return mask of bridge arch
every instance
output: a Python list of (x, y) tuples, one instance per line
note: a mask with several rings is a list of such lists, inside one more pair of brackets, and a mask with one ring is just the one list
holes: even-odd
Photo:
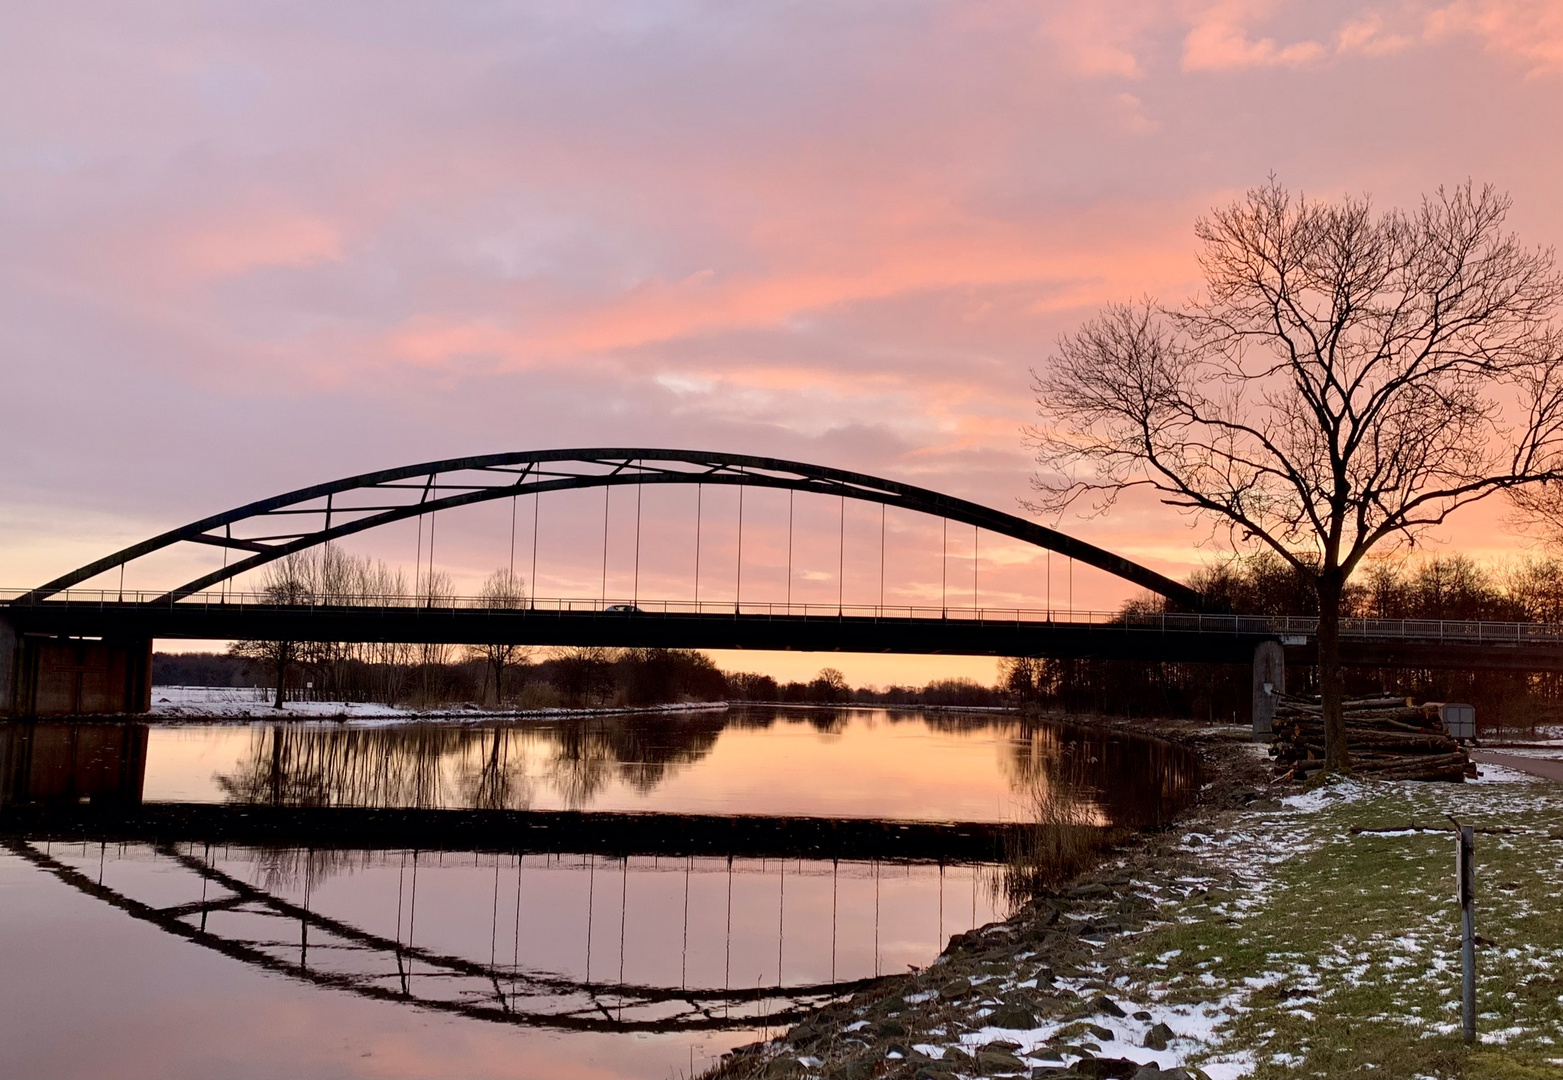
[[(1009, 513), (926, 488), (831, 467), (762, 456), (665, 448), (589, 448), (524, 451), (432, 461), (343, 478), (256, 501), (155, 536), (53, 579), (13, 601), (17, 605), (32, 604), (147, 555), (185, 542), (213, 546), (246, 556), (170, 590), (153, 603), (172, 603), (292, 553), (391, 523), (485, 501), (580, 488), (667, 484), (696, 484), (761, 487), (824, 494), (900, 508), (976, 527), (1070, 557), (1165, 597), (1190, 611), (1203, 608), (1201, 596), (1189, 587), (1112, 552)], [(242, 534), (261, 526), (259, 535), (234, 535), (236, 525)]]

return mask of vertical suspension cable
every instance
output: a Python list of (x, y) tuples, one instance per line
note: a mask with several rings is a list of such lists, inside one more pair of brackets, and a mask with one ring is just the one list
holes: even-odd
[[(727, 903), (726, 926), (726, 956), (724, 968), (724, 991), (730, 988), (731, 927), (732, 903), (732, 892), (733, 856), (729, 855), (727, 859)], [(726, 1007), (724, 1004), (724, 1016)]]
[(844, 523), (845, 498), (844, 493), (840, 498), (840, 522), (838, 538), (838, 616), (842, 615), (844, 604)]
[(699, 596), (698, 592), (699, 584), (701, 536), (701, 526), (703, 506), (703, 484), (697, 484), (697, 525), (695, 543), (694, 592), (695, 613), (699, 614)]
[(681, 955), (681, 977), (680, 988), (684, 989), (687, 984), (687, 954), (689, 925), (688, 921), (690, 878), (692, 867), (692, 856), (688, 856), (684, 878), (683, 927), (683, 939)]
[(874, 926), (874, 973), (877, 978), (880, 973), (880, 950), (879, 946), (880, 936), (880, 866), (877, 859), (873, 861), (874, 875), (875, 897)]
[(421, 596), (422, 548), (423, 515), (419, 513), (417, 520), (418, 530), (417, 534), (418, 538), (415, 560), (415, 573), (413, 585), (413, 594), (415, 598)]
[(416, 903), (416, 892), (419, 852), (415, 849), (413, 853), (413, 859), (411, 880), (407, 948), (409, 952), (407, 970), (408, 983), (409, 987), (413, 961), (411, 953), (413, 946), (415, 925)]
[(500, 873), (500, 864), (499, 855), (495, 854), (495, 869), (491, 921), (491, 949), (490, 972), (492, 977), (496, 969), (497, 959), (497, 908)]
[(831, 965), (831, 982), (836, 983), (837, 942), (838, 885), (839, 873), (839, 857), (833, 859), (832, 894), (832, 942)]
[(883, 614), (884, 601), (885, 579), (886, 530), (885, 532), (886, 505), (881, 502), (881, 538), (879, 596), (879, 615)]
[(944, 939), (943, 931), (944, 919), (944, 895), (945, 867), (941, 860), (938, 869), (939, 874), (938, 887), (938, 934), (936, 940), (936, 947), (942, 951)]
[(785, 886), (785, 857), (779, 860), (779, 904), (778, 927), (778, 960), (777, 989), (781, 989), (783, 976), (782, 964), (783, 960), (784, 932)]
[(1046, 550), (1046, 595), (1047, 621), (1052, 622), (1051, 593), (1051, 549)]
[(794, 505), (795, 491), (789, 488), (789, 499), (788, 540), (787, 544), (788, 566), (786, 590), (786, 604), (790, 615), (792, 582), (793, 574), (792, 570), (793, 554), (793, 537)]
[(512, 517), (510, 535), (509, 564), (507, 583), (507, 590), (514, 588), (514, 570), (517, 508), (518, 496), (512, 498)]
[(590, 984), (590, 966), (593, 923), (595, 854), (589, 854), (589, 884), (588, 907), (588, 920), (586, 946), (586, 961), (584, 982)]
[(519, 940), (522, 893), (522, 871), (524, 854), (517, 853), (517, 871), (514, 932), (513, 943), (513, 958), (511, 979), (513, 997), (519, 966)]
[(742, 484), (739, 487), (737, 553), (737, 564), (735, 590), (735, 614), (740, 613), (741, 607), (743, 516), (745, 489), (746, 485)]
[(604, 485), (604, 520), (602, 550), (602, 569), (600, 603), (605, 605), (606, 595), (606, 576), (608, 552), (609, 512), (609, 501), (612, 487)]
[[(620, 959), (618, 981), (621, 989), (624, 983), (625, 951), (627, 914), (627, 876), (628, 854), (622, 858), (621, 881), (621, 924)], [(622, 1013), (623, 997), (621, 992), (620, 999), (620, 1017), (622, 1020)]]
[(433, 581), (436, 514), (432, 511), (429, 516), (430, 530), (430, 547), (429, 570), (426, 579), (426, 583), (428, 590), (428, 606), (433, 607), (433, 599), (434, 585)]
[(943, 517), (943, 542), (941, 558), (941, 617), (947, 617), (947, 596), (948, 540), (948, 519)]
[(403, 890), (406, 868), (406, 850), (403, 848), (398, 883), (398, 909), (397, 914), (396, 937), (399, 953), (400, 951), (400, 933), (402, 926)]
[(973, 568), (973, 606), (975, 610), (980, 608), (978, 598), (979, 546), (980, 529), (974, 525)]
[(1071, 555), (1068, 559), (1068, 600), (1071, 622), (1073, 619), (1073, 559)]
[(540, 512), (540, 491), (534, 491), (534, 526), (531, 555), (531, 595), (535, 604), (535, 600), (538, 592), (537, 581), (538, 527)]
[(635, 560), (632, 602), (638, 605), (638, 582), (640, 547), (642, 495), (644, 486), (642, 482), (637, 482), (636, 489), (637, 496), (636, 511), (635, 554)]

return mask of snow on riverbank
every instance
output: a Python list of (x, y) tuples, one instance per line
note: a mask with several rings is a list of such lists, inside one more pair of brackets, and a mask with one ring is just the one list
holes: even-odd
[(727, 702), (699, 702), (629, 708), (488, 709), (472, 704), (449, 705), (434, 710), (361, 702), (288, 701), (282, 710), (275, 709), (269, 693), (265, 688), (156, 686), (152, 690), (151, 718), (166, 722), (196, 722), (269, 720), (331, 720), (361, 725), (431, 721), (481, 721), (511, 719), (545, 720), (585, 716), (720, 711), (729, 708)]

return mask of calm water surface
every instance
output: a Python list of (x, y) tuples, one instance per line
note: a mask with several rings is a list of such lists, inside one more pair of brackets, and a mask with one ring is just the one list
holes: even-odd
[[(1163, 821), (1198, 785), (1192, 761), (1172, 746), (993, 715), (757, 709), (532, 724), (347, 726), (336, 724), (161, 726), (101, 723), (0, 724), (0, 1074), (37, 1077), (298, 1076), (668, 1077), (698, 1071), (721, 1053), (858, 984), (931, 961), (951, 935), (1006, 915), (1001, 867), (954, 858), (912, 863), (877, 857), (831, 860), (737, 851), (714, 855), (586, 854), (486, 843), (483, 851), (346, 848), (330, 841), (333, 808), (487, 812), (501, 829), (532, 811), (636, 812), (677, 831), (691, 814), (981, 823), (1045, 820), (1134, 828)], [(310, 813), (324, 833), (310, 848), (241, 846), (189, 836), (120, 838), (112, 824), (165, 803), (193, 804), (205, 821), (282, 809)], [(56, 822), (76, 821), (70, 842)]]

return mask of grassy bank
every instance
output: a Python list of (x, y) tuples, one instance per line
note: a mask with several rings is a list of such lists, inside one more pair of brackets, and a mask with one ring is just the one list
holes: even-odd
[[(1477, 784), (1346, 784), (1289, 800), (1278, 810), (1248, 811), (1215, 835), (1189, 834), (1184, 845), (1208, 867), (1211, 890), (1161, 908), (1169, 924), (1148, 932), (1121, 957), (1120, 991), (1166, 1002), (1219, 1002), (1225, 1018), (1216, 1031), (1222, 1050), (1190, 1056), (1251, 1066), (1255, 1078), (1304, 1076), (1563, 1077), (1563, 786), (1539, 780)], [(1489, 943), (1478, 950), (1478, 1046), (1465, 1048), (1460, 1035), (1459, 913), (1454, 897), (1454, 843), (1446, 813), (1481, 827), (1515, 830), (1477, 836), (1478, 934)], [(1404, 831), (1408, 824), (1438, 831)]]

